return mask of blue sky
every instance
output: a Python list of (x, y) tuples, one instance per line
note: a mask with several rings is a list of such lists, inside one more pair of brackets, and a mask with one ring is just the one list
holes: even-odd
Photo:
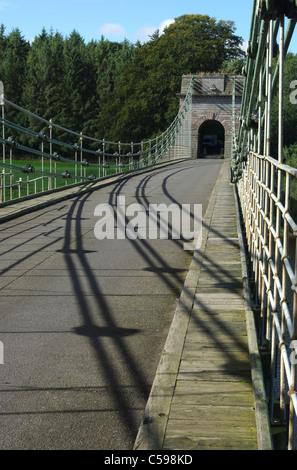
[[(162, 30), (163, 26), (169, 24), (175, 18), (184, 14), (206, 14), (219, 20), (229, 20), (234, 21), (237, 35), (243, 37), (244, 41), (248, 41), (249, 37), (253, 0), (125, 0), (0, 0), (0, 22), (6, 26), (6, 34), (14, 28), (19, 28), (25, 38), (30, 41), (37, 35), (41, 33), (43, 26), (48, 32), (51, 28), (55, 31), (59, 31), (63, 36), (68, 36), (75, 28), (87, 42), (93, 39), (100, 39), (101, 35), (110, 40), (121, 41), (126, 38), (133, 43), (139, 40), (143, 43), (157, 29)], [(296, 32), (290, 47), (291, 51), (297, 54)]]

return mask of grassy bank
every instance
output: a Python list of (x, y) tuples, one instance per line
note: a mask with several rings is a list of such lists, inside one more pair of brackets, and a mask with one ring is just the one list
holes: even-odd
[[(74, 162), (52, 161), (37, 161), (32, 159), (31, 161), (27, 160), (12, 160), (13, 169), (1, 166), (1, 187), (5, 186), (5, 201), (33, 194), (51, 189), (59, 188), (71, 184), (87, 179), (92, 179), (110, 175), (115, 173), (120, 170), (115, 167), (115, 163), (111, 162), (109, 167), (104, 168), (97, 165), (92, 165), (88, 166), (72, 163)], [(4, 199), (4, 195), (2, 190), (2, 202)], [(122, 169), (127, 170), (128, 166)], [(5, 169), (5, 177), (3, 173)]]

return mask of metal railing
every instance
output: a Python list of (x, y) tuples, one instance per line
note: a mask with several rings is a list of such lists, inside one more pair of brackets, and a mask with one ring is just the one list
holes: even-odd
[(254, 301), (258, 315), (257, 320), (260, 344), (263, 354), (267, 351), (270, 356), (270, 373), (268, 390), (270, 415), (272, 420), (272, 424), (289, 424), (289, 449), (293, 446), (293, 430), (294, 418), (297, 414), (296, 383), (297, 335), (297, 295), (296, 272), (297, 225), (290, 212), (290, 198), (292, 182), (297, 176), (297, 170), (279, 163), (274, 159), (251, 152), (243, 173), (243, 178), (238, 186), (240, 195), (248, 249), (255, 286), (255, 296)]
[[(2, 134), (0, 138), (0, 142), (2, 149), (2, 157), (0, 163), (2, 170), (0, 184), (0, 204), (12, 200), (18, 200), (22, 197), (64, 187), (70, 184), (89, 184), (96, 180), (150, 166), (173, 159), (191, 157), (191, 111), (194, 80), (191, 80), (187, 95), (176, 117), (166, 131), (152, 139), (136, 143), (113, 142), (90, 137), (58, 125), (51, 120), (47, 120), (19, 106), (5, 98), (3, 85), (0, 81), (0, 103), (2, 110), (1, 120)], [(22, 115), (20, 120), (18, 114), (14, 123), (5, 118), (5, 111), (8, 106)], [(25, 121), (29, 122), (27, 128), (17, 123)]]
[[(241, 127), (234, 141), (233, 156), (231, 166), (232, 181), (236, 183), (239, 196), (246, 235), (248, 257), (251, 268), (251, 283), (254, 303), (255, 317), (258, 328), (258, 337), (264, 366), (268, 357), (267, 392), (272, 426), (283, 426), (285, 430), (287, 450), (297, 449), (297, 434), (296, 425), (297, 407), (296, 384), (297, 342), (297, 224), (297, 215), (293, 206), (297, 175), (297, 169), (284, 164), (283, 159), (284, 75), (284, 63), (297, 18), (297, 2), (292, 0), (274, 1), (254, 1), (250, 39), (245, 70), (246, 78), (240, 119)], [(271, 158), (271, 112), (272, 100), (274, 96), (278, 97), (278, 131), (277, 158)], [(276, 40), (280, 42), (278, 57), (274, 58)]]

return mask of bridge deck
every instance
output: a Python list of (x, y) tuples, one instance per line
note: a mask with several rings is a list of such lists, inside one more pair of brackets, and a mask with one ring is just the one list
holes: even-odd
[[(172, 328), (147, 406), (146, 413), (135, 444), (135, 449), (151, 449), (157, 446), (165, 450), (253, 450), (261, 448), (270, 448), (270, 435), (265, 414), (258, 415), (258, 432), (256, 420), (254, 386), (251, 375), (250, 349), (247, 328), (242, 268), (234, 191), (229, 182), (228, 167), (225, 165), (215, 188), (204, 222), (204, 249), (194, 257)], [(257, 435), (261, 426), (264, 430), (259, 443)], [(176, 357), (179, 342), (181, 357)]]
[[(51, 215), (52, 227), (44, 217), (39, 229), (28, 217), (18, 220), (15, 229), (20, 225), (25, 228), (26, 240), (16, 238), (18, 249), (10, 261), (11, 245), (6, 248), (12, 279), (4, 279), (1, 300), (7, 311), (1, 338), (5, 340), (7, 365), (2, 384), (6, 399), (5, 410), (8, 431), (4, 448), (46, 448), (51, 443), (52, 448), (113, 448), (122, 446), (115, 437), (115, 426), (132, 429), (134, 440), (145, 403), (141, 372), (127, 389), (126, 374), (135, 373), (136, 364), (140, 363), (145, 373), (153, 354), (145, 354), (145, 364), (141, 363), (139, 347), (149, 351), (147, 344), (161, 334), (150, 326), (151, 335), (148, 339), (136, 330), (129, 330), (128, 325), (146, 321), (149, 312), (156, 312), (157, 305), (167, 304), (173, 295), (162, 272), (170, 266), (183, 267), (185, 253), (173, 254), (173, 246), (161, 254), (168, 257), (168, 263), (161, 259), (147, 271), (147, 252), (143, 252), (143, 260), (129, 272), (126, 258), (131, 257), (133, 265), (141, 259), (128, 243), (122, 251), (125, 263), (124, 274), (114, 273), (118, 281), (123, 277), (124, 287), (133, 278), (145, 283), (154, 282), (151, 292), (158, 295), (145, 296), (145, 315), (137, 315), (144, 295), (134, 289), (129, 296), (110, 290), (111, 278), (105, 280), (103, 259), (99, 258), (93, 234), (92, 221), (73, 212), (77, 202), (88, 203), (74, 199), (69, 205), (57, 206), (57, 218)], [(229, 182), (229, 166), (226, 160), (204, 217), (203, 248), (194, 255), (173, 320), (135, 444), (134, 449), (258, 449), (255, 406), (243, 296), (241, 263), (233, 189)], [(188, 191), (196, 202), (207, 201), (205, 179), (212, 188), (220, 164), (198, 161), (172, 169), (172, 186), (176, 192), (184, 180)], [(47, 244), (42, 259), (37, 244), (36, 275), (26, 266), (32, 257), (27, 250), (23, 255), (19, 250), (36, 242), (38, 236), (54, 236), (57, 224), (65, 227), (65, 238), (58, 237), (53, 247)], [(146, 189), (149, 196), (167, 194), (168, 187), (160, 189), (170, 169), (147, 179), (152, 185)], [(122, 181), (127, 195), (142, 187), (142, 176), (140, 182), (131, 180), (131, 186)], [(20, 352), (15, 359), (8, 347), (15, 348), (13, 341), (20, 341)], [(105, 414), (112, 426), (99, 436)], [(38, 429), (49, 430), (49, 437), (33, 437)], [(14, 205), (5, 209), (6, 217), (14, 217)], [(23, 348), (31, 355), (23, 368)], [(94, 193), (94, 199), (89, 198), (89, 212), (100, 194)], [(90, 325), (89, 332), (82, 331), (81, 319)], [(117, 260), (118, 251), (113, 262), (112, 251), (108, 253), (110, 267)], [(106, 284), (107, 288), (100, 304), (97, 297)], [(78, 369), (82, 381), (73, 385), (73, 381)], [(12, 222), (5, 237), (7, 243), (13, 242), (6, 237), (15, 226)], [(130, 445), (130, 432), (123, 439), (124, 445)], [(39, 360), (38, 351), (48, 350), (49, 359), (45, 353)], [(68, 301), (63, 303), (63, 316), (60, 301), (67, 294)], [(207, 167), (212, 168), (212, 176), (205, 176)], [(77, 351), (84, 366), (74, 359)], [(19, 305), (16, 315), (12, 315), (12, 307)], [(204, 175), (198, 185), (196, 179), (198, 174)], [(159, 274), (166, 283), (162, 290)], [(69, 290), (74, 278), (76, 290)], [(87, 287), (85, 291), (78, 289), (85, 282)], [(131, 311), (132, 319), (127, 324), (127, 315)], [(20, 427), (15, 434), (16, 425), (22, 419)], [(107, 322), (108, 328), (102, 328), (102, 321)], [(109, 430), (109, 441), (103, 438)], [(120, 331), (125, 331), (125, 338), (120, 337)], [(111, 332), (117, 324), (119, 331)], [(20, 260), (24, 260), (24, 274)], [(107, 385), (102, 381), (106, 374)], [(66, 287), (61, 284), (65, 277)], [(112, 307), (117, 313), (115, 320)], [(76, 251), (69, 248), (77, 245)], [(193, 168), (198, 165), (199, 173)], [(132, 398), (133, 386), (136, 391)], [(86, 216), (90, 213), (84, 208)]]

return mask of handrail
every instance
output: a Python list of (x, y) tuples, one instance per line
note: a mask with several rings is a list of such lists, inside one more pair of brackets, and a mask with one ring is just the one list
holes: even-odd
[[(231, 165), (232, 182), (236, 184), (246, 234), (247, 254), (250, 266), (256, 322), (259, 326), (258, 337), (263, 357), (269, 356), (268, 388), (269, 408), (272, 426), (276, 423), (288, 429), (287, 446), (288, 450), (297, 449), (297, 388), (296, 379), (297, 343), (297, 214), (292, 207), (293, 195), (292, 191), (297, 179), (297, 170), (283, 162), (284, 63), (297, 19), (297, 2), (289, 0), (254, 0), (254, 5), (245, 73), (246, 77), (244, 88), (239, 131), (237, 135), (233, 135), (233, 148)], [(271, 157), (271, 111), (272, 97), (278, 93), (278, 136), (277, 159)], [(279, 54), (273, 71), (274, 48), (277, 38), (279, 42)]]
[[(183, 141), (186, 134), (190, 136), (191, 116), (191, 108), (194, 83), (194, 78), (191, 79), (186, 97), (176, 117), (164, 132), (151, 139), (140, 142), (115, 142), (94, 138), (61, 126), (52, 120), (48, 120), (6, 99), (3, 90), (3, 84), (0, 82), (0, 104), (2, 108), (2, 115), (0, 119), (0, 127), (2, 127), (2, 136), (0, 136), (0, 148), (2, 146), (2, 160), (0, 166), (11, 171), (27, 172), (19, 163), (15, 164), (15, 155), (20, 152), (26, 155), (33, 166), (36, 158), (41, 159), (42, 165), (36, 165), (35, 172), (49, 177), (48, 190), (64, 186), (65, 182), (65, 170), (68, 178), (87, 182), (91, 179), (98, 179), (127, 171), (133, 171), (143, 167), (152, 166), (159, 162), (177, 158), (182, 147), (189, 157), (191, 152), (191, 142)], [(8, 105), (23, 114), (39, 122), (40, 132), (20, 125), (5, 118), (5, 109)], [(19, 200), (19, 196), (13, 194), (11, 183), (7, 185), (5, 180), (11, 177), (5, 173), (1, 180), (0, 193), (0, 201), (5, 202), (9, 199)], [(30, 146), (19, 142), (21, 135), (34, 140), (35, 144)], [(63, 163), (68, 165), (75, 171), (69, 171), (64, 168), (60, 171), (56, 171), (57, 164), (61, 167)], [(67, 135), (68, 139), (61, 140), (58, 135), (53, 135), (59, 131)], [(71, 143), (75, 136), (79, 143)], [(45, 126), (49, 129), (48, 135), (44, 132)], [(11, 188), (7, 194), (7, 186)], [(37, 194), (41, 189), (36, 188)], [(89, 173), (95, 171), (96, 175)], [(80, 174), (77, 173), (80, 167)]]

